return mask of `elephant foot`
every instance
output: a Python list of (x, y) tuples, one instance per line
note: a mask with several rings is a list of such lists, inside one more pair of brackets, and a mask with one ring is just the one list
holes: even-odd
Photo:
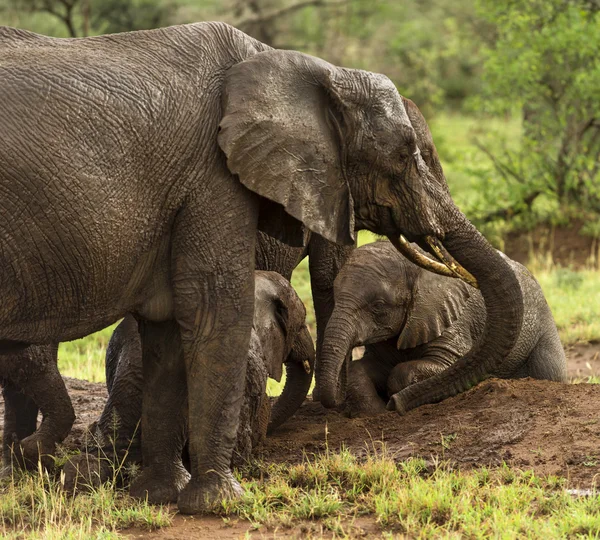
[(29, 436), (20, 441), (13, 433), (11, 447), (6, 451), (7, 463), (10, 461), (12, 467), (30, 470), (37, 470), (40, 462), (44, 470), (52, 470), (54, 466), (54, 460), (53, 455), (55, 452), (55, 443), (46, 441), (35, 434)]
[(348, 418), (353, 418), (377, 416), (386, 412), (386, 405), (382, 402), (378, 402), (376, 403), (362, 404), (358, 405), (352, 404), (346, 404), (342, 410), (342, 414)]
[(392, 395), (386, 407), (388, 411), (396, 411), (399, 415), (404, 416), (407, 412), (405, 401), (401, 396), (402, 392), (395, 393), (397, 394)]
[(63, 468), (64, 480), (63, 489), (71, 493), (77, 491), (87, 491), (93, 488), (97, 488), (104, 483), (115, 478), (115, 470), (114, 463), (107, 458), (101, 458), (85, 453), (69, 459)]
[(208, 473), (202, 477), (202, 480), (191, 480), (180, 494), (178, 501), (178, 508), (181, 513), (186, 514), (194, 514), (210, 512), (218, 503), (224, 499), (235, 499), (240, 498), (243, 494), (243, 489), (233, 476), (230, 470), (222, 474), (212, 473)]
[(180, 462), (180, 464), (167, 467), (152, 466), (143, 469), (139, 476), (137, 476), (130, 486), (130, 495), (135, 498), (142, 499), (147, 499), (150, 504), (167, 504), (177, 502), (179, 495), (189, 481), (190, 475)]

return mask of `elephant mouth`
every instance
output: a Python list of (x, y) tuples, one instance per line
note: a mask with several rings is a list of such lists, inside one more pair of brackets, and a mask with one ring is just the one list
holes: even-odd
[[(472, 274), (456, 261), (452, 255), (448, 252), (439, 239), (431, 235), (424, 236), (424, 240), (428, 248), (428, 251), (421, 249), (410, 243), (404, 235), (401, 234), (397, 237), (389, 237), (390, 240), (397, 250), (413, 263), (425, 269), (440, 275), (451, 277), (458, 278), (474, 288), (479, 288), (476, 278)], [(435, 260), (429, 253), (429, 252), (437, 258)]]

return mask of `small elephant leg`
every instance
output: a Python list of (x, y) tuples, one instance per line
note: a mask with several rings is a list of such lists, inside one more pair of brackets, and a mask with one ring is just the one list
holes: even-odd
[[(44, 346), (32, 346), (22, 353), (21, 360), (21, 373), (27, 374), (16, 379), (14, 384), (22, 389), (27, 398), (39, 406), (43, 416), (42, 421), (38, 429), (31, 434), (20, 440), (18, 445), (13, 445), (13, 450), (18, 456), (17, 462), (22, 464), (27, 468), (37, 469), (39, 459), (45, 468), (50, 468), (53, 463), (52, 455), (55, 450), (55, 446), (66, 438), (75, 420), (75, 414), (66, 387), (57, 367), (58, 345), (46, 345)], [(25, 413), (27, 419), (23, 421), (29, 425), (27, 431), (33, 424), (33, 405), (28, 401)], [(17, 416), (21, 416), (21, 411), (17, 411)]]
[(143, 381), (142, 410), (142, 454), (143, 468), (141, 474), (131, 483), (130, 492), (132, 496), (140, 498), (148, 497), (148, 501), (155, 504), (176, 502), (179, 493), (188, 481), (189, 475), (183, 466), (181, 457), (186, 436), (186, 389), (185, 374), (181, 360), (181, 343), (178, 325), (173, 321), (155, 323), (141, 320), (139, 324), (142, 347)]
[(117, 478), (120, 468), (125, 464), (142, 462), (141, 449), (141, 428), (143, 384), (142, 348), (138, 330), (138, 322), (128, 314), (115, 330), (107, 348), (106, 361), (107, 386), (109, 395), (100, 418), (90, 426), (86, 452), (73, 457), (64, 465), (64, 486), (67, 491), (73, 491), (77, 488), (98, 486), (106, 481)]
[(266, 436), (270, 413), (270, 401), (266, 393), (268, 375), (260, 341), (256, 333), (252, 331), (248, 357), (244, 395), (239, 418), (239, 425), (237, 433), (237, 440), (233, 455), (232, 464), (237, 467), (247, 464), (251, 457), (253, 449), (261, 443)]
[(29, 436), (35, 432), (37, 427), (38, 407), (36, 403), (13, 384), (7, 380), (2, 386), (2, 391), (5, 409), (4, 411), (3, 444), (2, 455), (6, 474), (10, 473), (15, 455), (13, 453), (13, 443), (17, 442)]
[(350, 362), (349, 367), (348, 385), (344, 411), (346, 415), (350, 417), (375, 415), (385, 412), (385, 403), (380, 394), (379, 389), (385, 388), (385, 384), (387, 372), (372, 358), (367, 355), (366, 358)]
[(390, 372), (387, 382), (387, 390), (390, 397), (410, 385), (424, 380), (446, 369), (446, 365), (436, 360), (424, 359), (420, 359), (398, 363)]

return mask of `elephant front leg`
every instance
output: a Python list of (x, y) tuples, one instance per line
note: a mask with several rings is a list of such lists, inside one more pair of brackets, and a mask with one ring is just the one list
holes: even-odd
[(418, 360), (413, 360), (399, 363), (390, 373), (387, 382), (388, 395), (392, 397), (397, 393), (409, 386), (424, 380), (438, 373), (440, 373), (446, 369), (447, 364), (434, 359), (423, 358)]
[(179, 326), (184, 355), (189, 403), (188, 409), (189, 447), (191, 480), (180, 494), (178, 501), (179, 510), (184, 513), (196, 513), (208, 510), (223, 498), (239, 497), (243, 491), (231, 472), (232, 453), (236, 442), (240, 410), (243, 399), (248, 351), (254, 311), (254, 258), (258, 216), (258, 198), (229, 176), (225, 178), (218, 176), (197, 195), (203, 200), (218, 200), (222, 203), (217, 210), (214, 205), (196, 204), (181, 208), (174, 227), (171, 255), (171, 270), (175, 317)]
[(179, 328), (175, 321), (156, 323), (140, 321), (140, 334), (142, 345), (143, 384), (142, 401), (142, 472), (131, 484), (130, 492), (133, 497), (143, 498), (148, 497), (149, 502), (159, 504), (175, 502), (179, 494), (189, 479), (189, 475), (183, 466), (181, 458), (186, 435), (186, 399), (187, 393)]
[[(189, 445), (192, 479), (180, 495), (178, 505), (180, 512), (191, 514), (209, 510), (214, 503), (224, 498), (234, 498), (241, 495), (242, 489), (231, 472), (231, 459), (237, 436), (240, 411), (243, 402), (248, 348), (251, 329), (254, 297), (253, 288), (253, 273), (249, 271), (245, 280), (238, 286), (244, 296), (232, 296), (227, 289), (211, 288), (204, 302), (197, 303), (192, 317), (184, 319), (195, 322), (197, 326), (181, 321), (181, 325), (189, 395)], [(231, 282), (235, 277), (223, 275), (224, 283)]]
[(376, 362), (370, 362), (370, 357), (355, 361), (350, 362), (349, 371), (347, 395), (345, 403), (344, 412), (348, 417), (367, 416), (372, 416), (385, 412), (385, 403), (377, 390), (383, 386), (386, 377), (381, 368)]

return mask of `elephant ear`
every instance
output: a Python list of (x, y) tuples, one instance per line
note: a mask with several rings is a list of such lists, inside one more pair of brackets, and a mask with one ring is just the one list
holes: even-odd
[(432, 341), (442, 335), (446, 329), (456, 321), (463, 311), (471, 294), (471, 288), (459, 279), (440, 276), (431, 272), (421, 269), (414, 283), (411, 305), (407, 313), (406, 321), (397, 342), (398, 349), (409, 349)]
[(343, 124), (344, 92), (349, 92), (349, 88), (336, 81), (340, 70), (322, 60), (294, 51), (271, 50), (259, 53), (232, 67), (226, 73), (223, 94), (223, 112), (218, 141), (227, 158), (227, 166), (245, 186), (271, 202), (261, 204), (260, 229), (284, 241), (296, 245), (304, 237), (299, 222), (330, 241), (349, 245), (354, 243), (354, 206), (349, 187), (341, 168), (341, 128)]

